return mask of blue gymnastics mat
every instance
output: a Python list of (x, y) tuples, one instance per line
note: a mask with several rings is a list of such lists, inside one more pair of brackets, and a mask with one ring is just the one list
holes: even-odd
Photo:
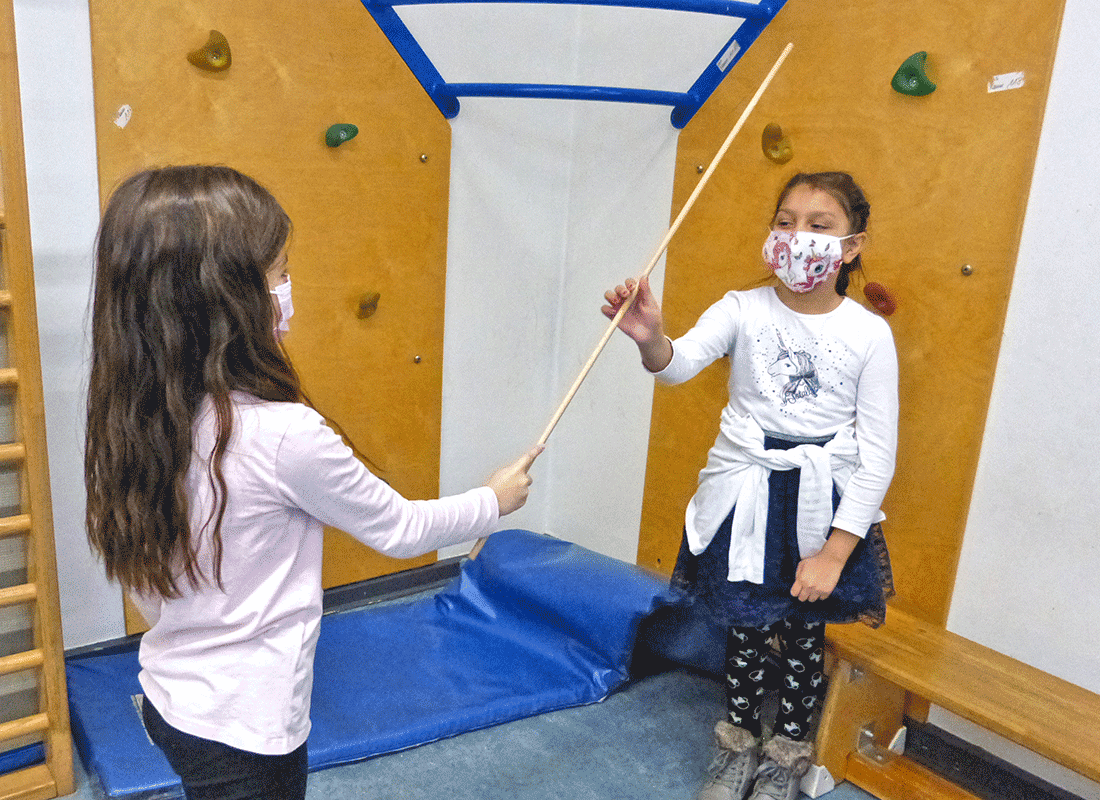
[[(563, 708), (600, 702), (627, 682), (638, 633), (656, 611), (678, 606), (664, 579), (564, 541), (526, 531), (514, 530), (492, 534), (477, 559), (465, 561), (458, 577), (436, 595), (418, 600), (327, 614), (322, 621), (316, 656), (308, 758), (311, 771), (390, 753), (463, 733)], [(75, 742), (90, 776), (109, 798), (181, 797), (178, 779), (144, 732), (134, 697), (140, 694), (136, 643), (119, 650), (72, 657), (66, 665)]]

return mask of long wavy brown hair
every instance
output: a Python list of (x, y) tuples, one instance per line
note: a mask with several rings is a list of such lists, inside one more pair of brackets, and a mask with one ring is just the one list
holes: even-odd
[[(221, 587), (221, 527), (228, 495), (221, 464), (234, 427), (230, 391), (239, 390), (268, 401), (302, 401), (299, 379), (274, 335), (275, 313), (265, 276), (288, 242), (292, 223), (274, 197), (254, 180), (227, 166), (182, 166), (146, 170), (122, 182), (109, 199), (98, 234), (92, 313), (92, 365), (88, 391), (85, 472), (87, 496), (86, 524), (90, 543), (105, 562), (107, 575), (128, 590), (170, 598), (180, 596), (183, 578), (194, 590), (208, 577)], [(189, 525), (186, 477), (192, 454), (192, 427), (204, 396), (212, 399), (216, 434), (208, 471), (216, 502), (200, 531), (210, 530), (213, 544), (213, 575), (204, 577), (197, 560), (198, 538)]]

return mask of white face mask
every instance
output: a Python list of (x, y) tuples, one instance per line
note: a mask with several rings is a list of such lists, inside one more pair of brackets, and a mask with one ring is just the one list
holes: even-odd
[(277, 285), (270, 293), (275, 296), (278, 304), (280, 318), (275, 328), (276, 338), (281, 339), (283, 335), (289, 332), (289, 320), (294, 314), (291, 296), (291, 285), (289, 276), (285, 282)]
[(796, 232), (775, 230), (770, 233), (763, 247), (763, 257), (766, 264), (790, 290), (800, 293), (810, 292), (840, 268), (843, 256), (843, 241), (856, 234), (840, 237), (825, 234), (800, 231)]

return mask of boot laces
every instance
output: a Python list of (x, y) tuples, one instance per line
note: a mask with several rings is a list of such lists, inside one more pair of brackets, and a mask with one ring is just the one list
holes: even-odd
[(774, 798), (774, 800), (786, 800), (790, 795), (790, 787), (795, 778), (792, 771), (769, 759), (757, 769), (757, 778), (755, 786), (754, 797), (765, 798)]
[(744, 781), (749, 767), (749, 754), (748, 750), (737, 752), (721, 749), (708, 769), (712, 781), (729, 785), (738, 785)]

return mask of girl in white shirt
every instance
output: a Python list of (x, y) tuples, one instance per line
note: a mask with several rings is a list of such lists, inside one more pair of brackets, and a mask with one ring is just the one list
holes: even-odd
[(304, 798), (313, 660), (321, 612), (322, 525), (334, 525), (389, 556), (408, 557), (489, 534), (498, 518), (524, 505), (537, 448), (490, 477), (486, 486), (440, 500), (408, 501), (371, 473), (307, 401), (279, 342), (292, 312), (286, 253), (291, 221), (271, 194), (249, 177), (226, 167), (190, 166), (147, 170), (121, 183), (106, 206), (97, 241), (86, 447), (87, 525), (90, 542), (105, 562), (108, 577), (120, 582), (152, 625), (139, 647), (146, 728), (181, 778), (187, 798)]
[[(862, 191), (847, 173), (835, 173), (797, 174), (780, 193), (764, 250), (764, 261), (780, 280), (777, 284), (726, 295), (705, 312), (691, 330), (674, 342), (665, 336), (660, 308), (646, 281), (629, 281), (606, 294), (605, 316), (613, 317), (633, 293), (635, 299), (618, 326), (638, 344), (644, 366), (665, 383), (685, 382), (721, 356), (730, 357), (729, 402), (723, 411), (719, 433), (686, 514), (684, 535), (672, 583), (696, 599), (727, 629), (727, 718), (715, 727), (720, 749), (699, 800), (741, 800), (752, 790), (752, 798), (796, 798), (799, 780), (812, 761), (809, 719), (823, 689), (824, 623), (862, 620), (877, 626), (885, 617), (885, 601), (893, 592), (889, 560), (881, 530), (881, 504), (894, 472), (897, 423), (897, 357), (887, 322), (845, 296), (851, 272), (860, 268), (870, 207)], [(769, 641), (778, 638), (781, 693), (773, 737), (761, 748), (761, 696), (770, 680)]]

